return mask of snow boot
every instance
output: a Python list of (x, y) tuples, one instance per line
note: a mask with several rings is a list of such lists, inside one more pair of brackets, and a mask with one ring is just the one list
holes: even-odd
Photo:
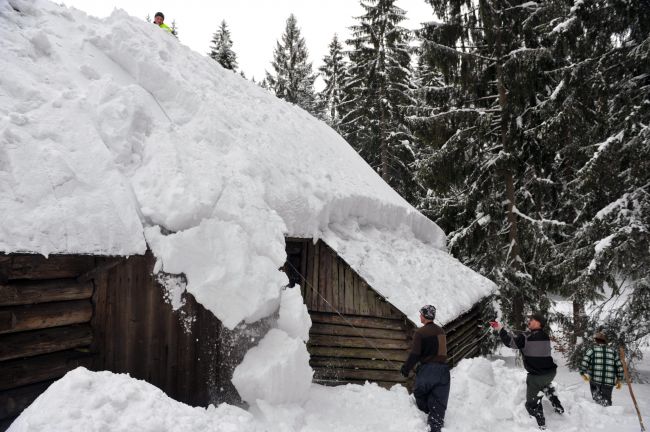
[(556, 413), (561, 414), (563, 414), (565, 411), (559, 400), (557, 396), (554, 395), (549, 397), (549, 399)]
[(526, 402), (525, 407), (528, 413), (535, 418), (540, 429), (546, 429), (545, 423), (545, 419), (542, 406), (540, 402)]

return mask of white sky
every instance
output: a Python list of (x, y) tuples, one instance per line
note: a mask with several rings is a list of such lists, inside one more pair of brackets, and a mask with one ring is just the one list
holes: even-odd
[[(364, 13), (358, 0), (215, 0), (211, 1), (183, 0), (63, 0), (64, 5), (73, 6), (97, 17), (106, 17), (116, 8), (124, 9), (129, 14), (144, 19), (148, 13), (151, 17), (159, 10), (165, 14), (165, 23), (170, 24), (173, 19), (177, 21), (180, 41), (201, 54), (207, 53), (211, 38), (221, 20), (225, 19), (230, 29), (240, 69), (244, 71), (248, 78), (254, 77), (260, 81), (264, 76), (264, 71), (271, 68), (270, 64), (275, 43), (282, 36), (286, 20), (290, 13), (295, 13), (315, 69), (322, 64), (322, 58), (327, 52), (327, 47), (334, 33), (338, 33), (341, 40), (347, 39), (350, 35), (348, 27), (356, 23), (353, 17)], [(432, 8), (423, 0), (398, 0), (396, 4), (407, 11), (408, 20), (404, 25), (409, 28), (418, 28), (420, 23), (432, 20)]]

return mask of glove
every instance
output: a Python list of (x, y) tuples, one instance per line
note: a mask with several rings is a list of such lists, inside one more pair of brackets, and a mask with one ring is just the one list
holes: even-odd
[(587, 374), (581, 374), (582, 377), (585, 382), (589, 382), (590, 380), (590, 376)]
[(492, 328), (498, 331), (503, 327), (502, 324), (497, 321), (492, 321), (489, 323)]
[(618, 390), (620, 390), (622, 386), (622, 382), (619, 380), (617, 380), (615, 387)]
[(407, 371), (405, 366), (403, 365), (400, 369), (400, 374), (404, 377), (408, 377), (408, 371)]

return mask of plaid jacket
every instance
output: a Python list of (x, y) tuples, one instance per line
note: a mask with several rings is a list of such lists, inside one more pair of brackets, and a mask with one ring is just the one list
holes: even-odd
[(604, 345), (596, 345), (586, 351), (580, 366), (580, 373), (589, 375), (594, 383), (614, 386), (617, 380), (623, 380), (623, 368), (618, 354), (611, 348)]

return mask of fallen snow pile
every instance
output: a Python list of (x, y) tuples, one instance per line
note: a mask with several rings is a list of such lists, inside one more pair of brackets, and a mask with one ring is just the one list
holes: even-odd
[(187, 275), (187, 289), (230, 329), (243, 320), (252, 322), (276, 310), (285, 276), (277, 270), (285, 261), (284, 236), (326, 238), (372, 285), (415, 321), (420, 305), (443, 298), (457, 300), (439, 311), (442, 324), (464, 311), (494, 288), (489, 281), (467, 270), (445, 252), (445, 234), (392, 190), (337, 133), (302, 110), (277, 98), (204, 56), (194, 52), (157, 27), (118, 10), (106, 19), (91, 18), (82, 12), (42, 0), (11, 0), (0, 3), (0, 209), (0, 252), (79, 253), (118, 255), (142, 254), (148, 245), (159, 260), (157, 270)]
[[(277, 404), (261, 401), (248, 412), (225, 404), (216, 407), (194, 408), (172, 400), (148, 383), (110, 372), (91, 372), (80, 367), (57, 381), (28, 408), (10, 427), (11, 432), (49, 431), (84, 432), (105, 431), (166, 431), (191, 430), (197, 432), (219, 431), (256, 432), (362, 432), (425, 432), (427, 428), (425, 415), (418, 411), (411, 396), (400, 385), (387, 390), (373, 384), (332, 387), (312, 385), (299, 403)], [(445, 431), (450, 432), (521, 432), (537, 430), (534, 420), (526, 414), (523, 405), (525, 394), (525, 372), (514, 364), (513, 356), (492, 361), (482, 358), (465, 360), (452, 370), (452, 385)], [(626, 387), (613, 393), (614, 406), (605, 408), (593, 403), (586, 384), (577, 375), (562, 368), (556, 380), (560, 397), (567, 411), (561, 416), (551, 412), (550, 405), (544, 402), (549, 431), (576, 432), (609, 431), (638, 432), (639, 427)], [(650, 411), (650, 385), (634, 386), (643, 412)]]

